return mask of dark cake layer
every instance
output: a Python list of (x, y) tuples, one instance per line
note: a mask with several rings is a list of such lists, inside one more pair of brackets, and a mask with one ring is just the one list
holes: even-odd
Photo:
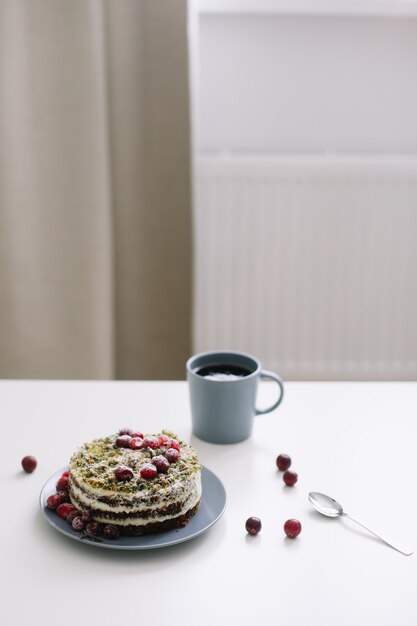
[(186, 526), (189, 520), (199, 509), (201, 502), (200, 500), (195, 507), (194, 507), (186, 513), (177, 517), (160, 522), (150, 523), (141, 528), (133, 525), (131, 526), (118, 526), (122, 535), (129, 536), (138, 536), (162, 532)]

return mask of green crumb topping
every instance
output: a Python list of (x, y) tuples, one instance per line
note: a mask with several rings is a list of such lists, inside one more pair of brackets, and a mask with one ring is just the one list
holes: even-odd
[[(73, 455), (70, 460), (70, 474), (76, 482), (81, 481), (88, 484), (92, 488), (103, 493), (108, 497), (139, 493), (159, 494), (163, 496), (165, 492), (169, 493), (172, 488), (180, 482), (185, 480), (194, 473), (201, 471), (197, 451), (171, 431), (164, 430), (160, 433), (152, 435), (157, 437), (161, 434), (178, 441), (180, 445), (180, 457), (178, 461), (170, 465), (166, 473), (160, 472), (152, 479), (145, 479), (140, 476), (141, 467), (145, 464), (151, 462), (153, 457), (157, 455), (164, 455), (167, 447), (162, 445), (154, 450), (150, 448), (136, 450), (118, 447), (116, 443), (117, 433), (107, 437), (96, 439), (81, 446)], [(134, 476), (132, 480), (124, 482), (115, 478), (114, 469), (119, 466), (126, 466), (132, 469)]]

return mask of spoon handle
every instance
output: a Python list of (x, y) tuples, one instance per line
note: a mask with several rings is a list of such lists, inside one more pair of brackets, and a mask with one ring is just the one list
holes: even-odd
[(409, 556), (413, 554), (413, 552), (408, 552), (401, 549), (395, 546), (391, 543), (358, 521), (346, 513), (344, 512), (341, 514), (345, 517), (346, 517), (360, 526), (375, 536), (389, 546), (394, 549), (398, 551), (404, 555)]

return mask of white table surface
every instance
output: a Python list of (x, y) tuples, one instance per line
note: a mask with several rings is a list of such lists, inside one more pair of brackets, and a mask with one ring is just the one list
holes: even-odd
[[(176, 624), (228, 624), (271, 626), (331, 625), (409, 626), (417, 624), (417, 554), (407, 557), (391, 549), (349, 521), (326, 519), (314, 511), (306, 498), (310, 490), (322, 491), (339, 500), (349, 513), (393, 541), (417, 551), (417, 383), (287, 383), (284, 403), (273, 414), (257, 417), (251, 440), (226, 447), (205, 443), (192, 436), (186, 382), (61, 382), (1, 381), (0, 386), (0, 416), (2, 428), (0, 535), (1, 539), (0, 622), (2, 626), (97, 624), (107, 626), (125, 623), (154, 626)], [(202, 463), (217, 474), (227, 490), (228, 507), (218, 523), (197, 538), (169, 548), (130, 552), (107, 550), (69, 540), (47, 524), (38, 508), (38, 495), (45, 481), (65, 464), (79, 443), (114, 432), (124, 426), (135, 426), (149, 432), (169, 427), (198, 449)], [(275, 464), (276, 455), (283, 452), (290, 454), (300, 479), (292, 489), (285, 486)], [(285, 537), (282, 526), (290, 516), (302, 521), (303, 531), (295, 541)], [(264, 527), (257, 537), (249, 537), (244, 530), (245, 519), (253, 514), (261, 518)], [(35, 454), (39, 465), (32, 475), (22, 472), (20, 462), (25, 454)], [(266, 403), (275, 392), (273, 385), (264, 383), (260, 395)]]

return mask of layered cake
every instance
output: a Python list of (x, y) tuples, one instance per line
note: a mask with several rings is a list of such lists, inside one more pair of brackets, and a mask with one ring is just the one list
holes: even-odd
[(173, 432), (165, 431), (150, 436), (128, 429), (122, 429), (119, 433), (83, 444), (71, 457), (68, 488), (71, 502), (79, 511), (88, 511), (94, 521), (103, 524), (116, 526), (121, 534), (134, 536), (159, 532), (185, 525), (197, 511), (201, 500), (201, 468), (196, 451), (185, 442), (178, 439)]

